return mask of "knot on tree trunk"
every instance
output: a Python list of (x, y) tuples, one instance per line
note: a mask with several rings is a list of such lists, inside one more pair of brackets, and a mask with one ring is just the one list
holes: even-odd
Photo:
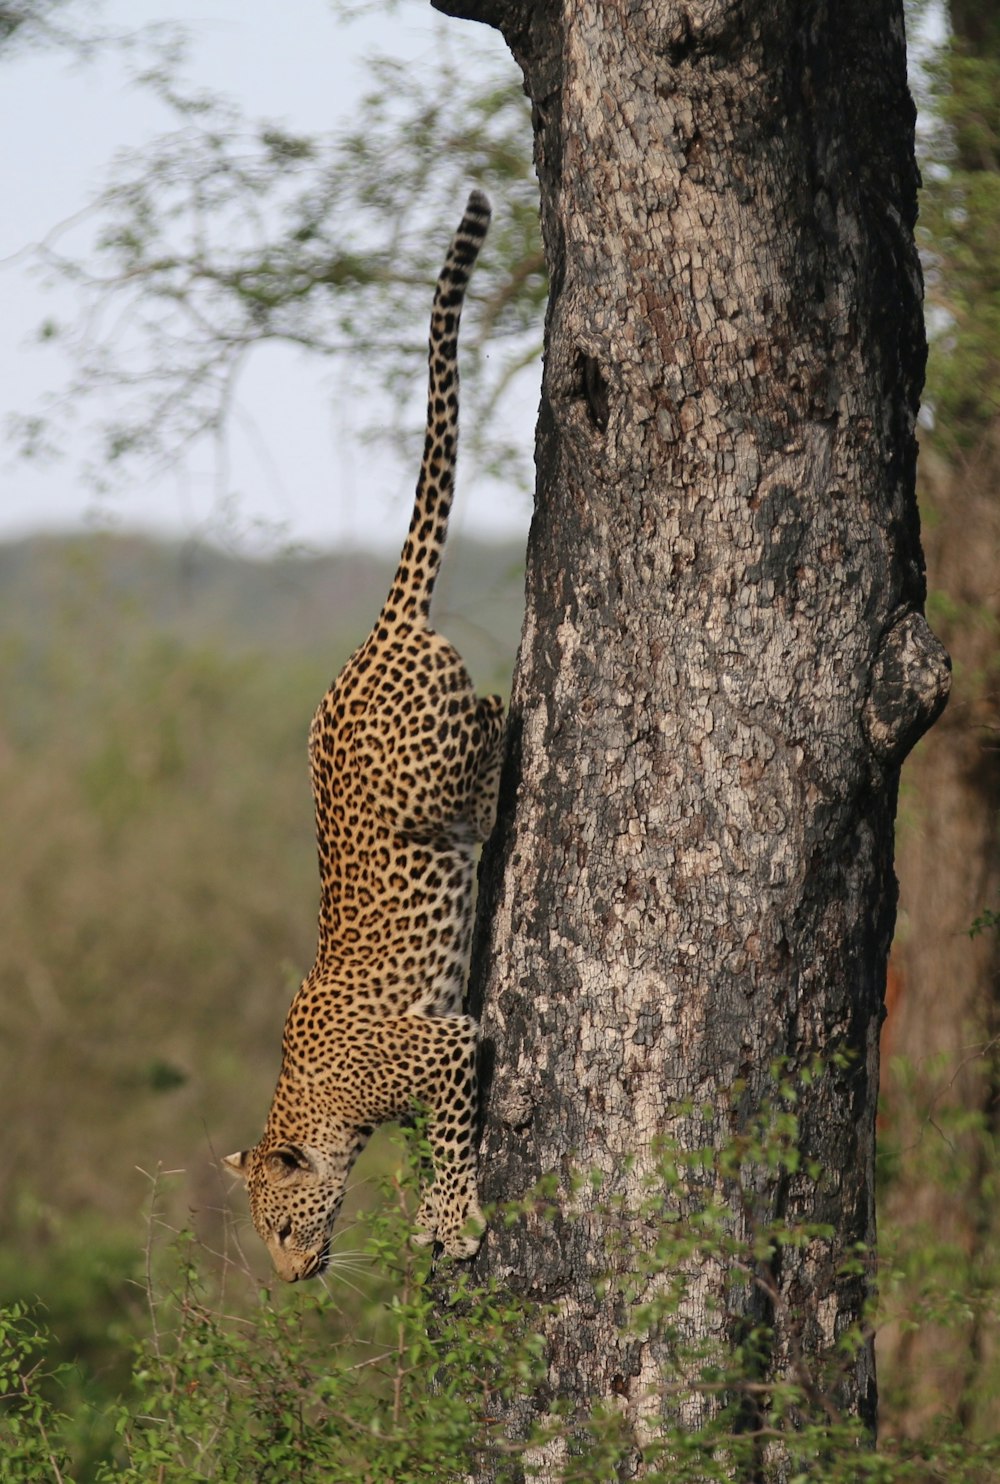
[(947, 701), (951, 684), (951, 659), (920, 613), (909, 612), (890, 627), (883, 636), (872, 665), (870, 689), (864, 712), (864, 725), (871, 748), (880, 761), (897, 766), (942, 711)]

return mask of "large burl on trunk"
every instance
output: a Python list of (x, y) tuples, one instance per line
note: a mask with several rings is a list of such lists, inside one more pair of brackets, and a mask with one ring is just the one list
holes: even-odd
[[(761, 1180), (760, 1203), (787, 1222), (828, 1222), (836, 1237), (787, 1250), (745, 1294), (745, 1317), (774, 1327), (762, 1382), (824, 1356), (862, 1311), (867, 1278), (838, 1272), (854, 1243), (874, 1244), (873, 1172), (878, 1030), (894, 911), (893, 824), (899, 763), (947, 698), (948, 659), (923, 620), (924, 580), (914, 496), (914, 424), (924, 363), (920, 273), (912, 239), (916, 183), (901, 0), (570, 0), (446, 2), (440, 8), (501, 27), (523, 71), (534, 109), (543, 230), (551, 278), (524, 633), (515, 680), (500, 824), (484, 863), (473, 983), (490, 1057), (482, 1154), (484, 1196), (513, 1199), (551, 1171), (563, 1182), (555, 1201), (584, 1215), (551, 1224), (531, 1215), (490, 1229), (480, 1271), (547, 1302), (548, 1383), (531, 1403), (537, 1415), (559, 1395), (577, 1409), (601, 1398), (618, 1410), (636, 1440), (621, 1477), (643, 1476), (643, 1445), (666, 1416), (694, 1425), (717, 1403), (709, 1393), (666, 1393), (661, 1342), (627, 1337), (594, 1272), (608, 1263), (601, 1207), (567, 1188), (573, 1166), (604, 1171), (603, 1194), (634, 1205), (661, 1135), (702, 1142), (706, 1127), (676, 1111), (683, 1099), (713, 1107), (708, 1134), (722, 1144), (771, 1096), (776, 1057), (791, 1069), (848, 1052), (800, 1093), (802, 1153), (822, 1170)], [(697, 1266), (682, 1321), (692, 1339), (741, 1321), (714, 1308), (724, 1274), (708, 1260)], [(872, 1347), (863, 1344), (843, 1372), (830, 1407), (875, 1422)], [(544, 1477), (560, 1478), (562, 1444), (537, 1455)], [(508, 1417), (512, 1437), (531, 1420), (521, 1405)]]

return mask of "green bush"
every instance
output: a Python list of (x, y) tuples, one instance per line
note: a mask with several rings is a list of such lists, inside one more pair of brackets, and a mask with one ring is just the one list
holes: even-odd
[(45, 1391), (45, 1381), (64, 1380), (66, 1372), (46, 1374), (43, 1370), (49, 1342), (49, 1335), (24, 1305), (15, 1303), (0, 1308), (0, 1463), (5, 1484), (38, 1484), (39, 1480), (68, 1478), (68, 1460), (62, 1437), (67, 1419), (59, 1412)]
[[(520, 1441), (501, 1436), (497, 1419), (510, 1398), (530, 1399), (546, 1377), (533, 1304), (476, 1284), (450, 1264), (436, 1273), (430, 1256), (409, 1246), (416, 1182), (426, 1152), (413, 1137), (403, 1170), (385, 1181), (386, 1199), (349, 1234), (359, 1245), (354, 1253), (337, 1252), (323, 1283), (273, 1291), (260, 1287), (243, 1262), (213, 1263), (190, 1233), (150, 1247), (146, 1333), (134, 1343), (132, 1379), (109, 1411), (113, 1437), (101, 1462), (79, 1466), (75, 1449), (87, 1420), (70, 1417), (65, 1401), (74, 1383), (64, 1366), (42, 1375), (53, 1342), (15, 1304), (0, 1326), (6, 1412), (0, 1420), (0, 1472), (5, 1481), (49, 1478), (115, 1484), (314, 1481), (318, 1484), (460, 1484), (488, 1457), (497, 1479), (530, 1477), (541, 1450), (564, 1442), (564, 1484), (604, 1484), (618, 1475), (634, 1446), (612, 1401), (593, 1405), (582, 1423), (568, 1402)], [(767, 1112), (752, 1131), (720, 1152), (709, 1147), (685, 1156), (666, 1143), (638, 1210), (614, 1209), (619, 1244), (606, 1261), (605, 1300), (612, 1286), (629, 1337), (656, 1341), (668, 1357), (650, 1402), (663, 1427), (643, 1445), (644, 1478), (654, 1484), (695, 1484), (736, 1479), (892, 1484), (986, 1484), (1000, 1465), (1000, 1437), (970, 1437), (944, 1415), (920, 1439), (876, 1449), (862, 1426), (836, 1406), (838, 1377), (851, 1367), (857, 1347), (870, 1343), (872, 1316), (840, 1338), (828, 1356), (802, 1356), (791, 1374), (778, 1380), (761, 1369), (772, 1343), (766, 1323), (746, 1329), (734, 1345), (722, 1323), (713, 1339), (696, 1346), (684, 1337), (690, 1278), (704, 1262), (721, 1260), (730, 1274), (733, 1311), (750, 1275), (790, 1245), (833, 1242), (831, 1230), (733, 1220), (765, 1175), (800, 1167), (795, 1109), (786, 1102)], [(550, 1193), (545, 1185), (492, 1219), (514, 1221), (546, 1212)], [(674, 1403), (685, 1394), (709, 1399), (701, 1427), (681, 1427)], [(658, 1280), (656, 1301), (635, 1304), (651, 1276)], [(601, 1200), (597, 1183), (581, 1175), (579, 1185)], [(948, 1272), (926, 1276), (946, 1290)], [(947, 1323), (947, 1304), (935, 1309), (935, 1322)]]

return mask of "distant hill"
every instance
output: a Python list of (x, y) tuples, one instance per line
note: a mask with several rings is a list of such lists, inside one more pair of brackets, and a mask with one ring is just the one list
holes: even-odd
[[(146, 536), (99, 533), (65, 536), (36, 536), (0, 545), (0, 628), (5, 635), (39, 636), (68, 622), (127, 629), (130, 617), (187, 643), (212, 643), (229, 650), (314, 654), (328, 644), (335, 659), (366, 635), (385, 597), (395, 564), (395, 555), (356, 550), (321, 556), (284, 556), (268, 560), (243, 559), (202, 543), (157, 541)], [(456, 540), (448, 552), (435, 597), (434, 624), (457, 644), (479, 686), (495, 685), (497, 669), (508, 670), (519, 639), (523, 602), (523, 553), (520, 547)]]

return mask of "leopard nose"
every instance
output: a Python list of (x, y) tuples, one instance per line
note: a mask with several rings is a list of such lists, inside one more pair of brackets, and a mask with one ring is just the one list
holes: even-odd
[(272, 1257), (277, 1274), (284, 1282), (293, 1283), (316, 1276), (324, 1271), (329, 1260), (329, 1245), (314, 1253), (302, 1253), (275, 1246), (272, 1250)]
[(308, 1255), (289, 1250), (274, 1244), (271, 1248), (271, 1255), (275, 1270), (279, 1278), (288, 1283), (294, 1283), (309, 1275), (311, 1259)]

